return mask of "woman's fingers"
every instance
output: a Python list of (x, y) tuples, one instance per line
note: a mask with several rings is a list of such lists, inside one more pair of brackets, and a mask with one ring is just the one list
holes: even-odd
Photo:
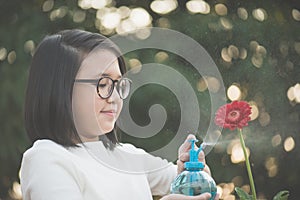
[(180, 154), (184, 152), (187, 152), (190, 148), (191, 150), (191, 142), (189, 141), (194, 140), (196, 139), (195, 135), (191, 134), (189, 134), (183, 144), (179, 147), (179, 151), (178, 153)]
[(184, 162), (180, 161), (181, 160), (177, 160), (177, 173), (180, 174), (183, 170), (184, 172)]

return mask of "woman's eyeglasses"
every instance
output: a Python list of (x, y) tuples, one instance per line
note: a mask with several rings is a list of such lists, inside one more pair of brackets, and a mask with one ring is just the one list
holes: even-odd
[[(121, 99), (124, 99), (128, 97), (130, 91), (131, 81), (130, 79), (126, 78), (122, 78), (118, 80), (114, 80), (109, 77), (102, 77), (99, 79), (75, 79), (75, 82), (84, 83), (90, 83), (96, 86), (97, 92), (100, 98), (106, 99), (110, 97), (112, 95), (114, 88), (115, 87)], [(116, 85), (114, 84), (117, 83)]]

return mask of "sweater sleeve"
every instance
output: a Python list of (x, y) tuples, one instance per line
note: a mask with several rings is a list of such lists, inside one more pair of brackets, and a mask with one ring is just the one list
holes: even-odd
[(139, 148), (137, 148), (131, 145), (126, 144), (124, 147), (128, 148), (126, 149), (130, 149), (129, 152), (133, 152), (137, 155), (142, 155), (142, 160), (140, 160), (136, 162), (131, 162), (137, 165), (140, 161), (144, 171), (146, 174), (147, 178), (151, 191), (152, 195), (157, 195), (162, 196), (168, 194), (170, 191), (170, 187), (171, 183), (175, 178), (177, 175), (177, 166), (170, 162), (169, 162), (165, 159), (155, 156), (152, 155)]
[(42, 148), (34, 147), (25, 152), (22, 160), (20, 176), (21, 182), (21, 186), (24, 200), (58, 200), (67, 199), (78, 200), (82, 200), (81, 191), (83, 187), (80, 183), (82, 183), (79, 173), (74, 166), (74, 164), (70, 158), (68, 158), (67, 151), (62, 147), (54, 143), (52, 144), (47, 144), (48, 146), (43, 146)]
[(170, 187), (171, 183), (175, 178), (177, 174), (177, 166), (172, 163), (168, 162), (165, 160), (158, 157), (155, 157), (151, 158), (152, 165), (155, 161), (156, 162), (155, 166), (159, 165), (163, 166), (147, 173), (147, 177), (151, 190), (152, 195), (156, 195), (163, 196), (169, 193), (170, 191)]

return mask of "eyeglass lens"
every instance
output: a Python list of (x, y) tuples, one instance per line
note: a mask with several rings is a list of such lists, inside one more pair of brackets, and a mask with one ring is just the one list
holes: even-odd
[(113, 92), (115, 86), (115, 82), (117, 82), (116, 89), (120, 96), (120, 98), (124, 99), (129, 95), (130, 87), (130, 80), (125, 78), (123, 78), (117, 81), (115, 81), (108, 77), (104, 77), (99, 80), (97, 91), (98, 89), (98, 94), (103, 98), (109, 98)]

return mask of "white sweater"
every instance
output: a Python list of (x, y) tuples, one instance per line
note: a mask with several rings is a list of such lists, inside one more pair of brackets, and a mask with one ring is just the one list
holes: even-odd
[(101, 141), (85, 143), (79, 147), (66, 148), (50, 140), (37, 140), (31, 148), (24, 153), (21, 168), (21, 172), (20, 176), (23, 198), (25, 200), (148, 200), (152, 199), (152, 195), (164, 195), (169, 192), (171, 181), (176, 177), (176, 166), (160, 158), (152, 156), (144, 151), (129, 144), (125, 144), (117, 145), (114, 150), (110, 150), (104, 147)]

